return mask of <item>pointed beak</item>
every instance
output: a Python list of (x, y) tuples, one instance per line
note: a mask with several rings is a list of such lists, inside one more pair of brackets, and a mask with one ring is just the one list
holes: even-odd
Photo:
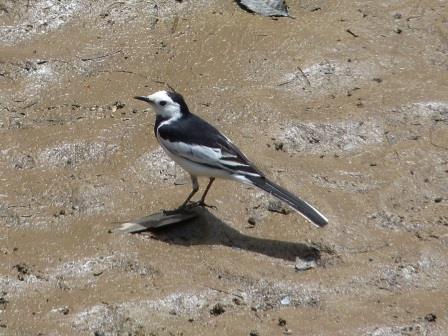
[(153, 103), (153, 101), (146, 96), (136, 96), (133, 98), (139, 100), (149, 103)]

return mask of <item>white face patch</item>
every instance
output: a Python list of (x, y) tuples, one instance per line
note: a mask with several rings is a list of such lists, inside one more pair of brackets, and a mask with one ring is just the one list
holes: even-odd
[(152, 106), (154, 107), (156, 113), (164, 118), (173, 119), (179, 119), (181, 116), (181, 109), (179, 104), (173, 101), (166, 91), (159, 91), (146, 97), (153, 102)]

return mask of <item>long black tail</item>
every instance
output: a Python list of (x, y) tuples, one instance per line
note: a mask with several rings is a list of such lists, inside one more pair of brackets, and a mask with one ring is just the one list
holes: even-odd
[(323, 227), (328, 224), (328, 219), (324, 216), (317, 210), (307, 203), (283, 188), (276, 184), (263, 177), (258, 177), (246, 176), (247, 179), (251, 181), (253, 185), (267, 192), (288, 204), (290, 206), (297, 211), (307, 219), (319, 227)]

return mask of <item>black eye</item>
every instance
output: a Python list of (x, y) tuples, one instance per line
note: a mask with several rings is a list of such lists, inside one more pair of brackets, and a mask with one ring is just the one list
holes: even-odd
[(164, 106), (168, 103), (165, 101), (160, 101), (159, 104), (160, 106)]

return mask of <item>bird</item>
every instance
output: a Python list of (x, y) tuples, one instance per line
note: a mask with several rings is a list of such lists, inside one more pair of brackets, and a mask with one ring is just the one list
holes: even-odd
[[(182, 210), (196, 206), (210, 206), (205, 201), (206, 196), (216, 178), (231, 180), (259, 188), (287, 204), (313, 224), (319, 227), (324, 227), (328, 222), (327, 218), (312, 206), (284, 188), (269, 180), (242, 152), (234, 143), (216, 128), (206, 121), (191, 112), (182, 95), (171, 89), (159, 91), (146, 96), (135, 96), (136, 99), (150, 104), (156, 114), (154, 133), (160, 145), (169, 157), (190, 174), (192, 185), (192, 190), (188, 195), (186, 199), (178, 209)], [(209, 182), (199, 201), (190, 203), (191, 198), (199, 191), (198, 177), (209, 177)]]

